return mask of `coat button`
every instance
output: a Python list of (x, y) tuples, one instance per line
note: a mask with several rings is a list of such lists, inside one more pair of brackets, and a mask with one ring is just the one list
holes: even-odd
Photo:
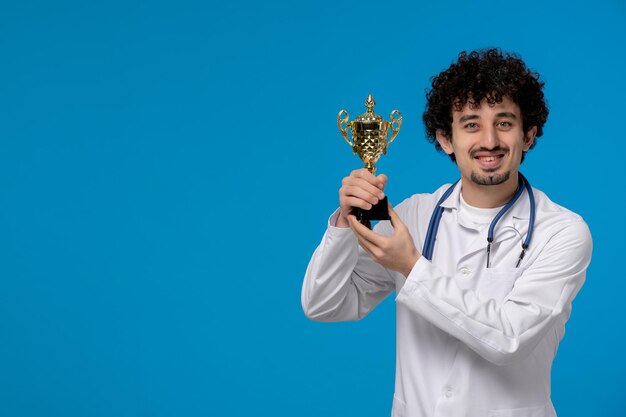
[(448, 386), (448, 387), (445, 388), (445, 394), (444, 394), (446, 398), (451, 398), (453, 395), (452, 388)]
[(470, 274), (471, 274), (471, 269), (469, 267), (465, 266), (464, 266), (460, 268), (459, 271), (462, 275), (466, 276)]

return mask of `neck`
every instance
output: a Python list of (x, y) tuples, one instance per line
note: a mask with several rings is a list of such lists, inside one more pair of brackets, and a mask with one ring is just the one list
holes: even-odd
[(461, 193), (466, 203), (474, 207), (481, 208), (494, 208), (503, 206), (513, 197), (518, 187), (519, 181), (518, 174), (516, 171), (508, 180), (501, 184), (495, 185), (481, 185), (474, 182), (469, 178), (463, 178), (462, 188)]

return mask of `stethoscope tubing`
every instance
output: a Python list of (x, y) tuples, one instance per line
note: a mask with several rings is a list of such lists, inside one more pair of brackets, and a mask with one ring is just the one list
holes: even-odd
[[(519, 175), (519, 185), (514, 195), (511, 199), (496, 215), (489, 226), (487, 240), (487, 268), (490, 268), (490, 260), (491, 246), (496, 226), (501, 217), (517, 202), (517, 201), (525, 189), (528, 193), (530, 205), (530, 211), (529, 226), (527, 234), (522, 244), (522, 251), (519, 256), (517, 261), (516, 268), (519, 267), (532, 238), (534, 229), (536, 206), (533, 192), (529, 182), (520, 172)], [(432, 214), (424, 243), (422, 254), (427, 260), (432, 260), (436, 238), (439, 226), (444, 209), (441, 204), (450, 196), (460, 179), (459, 179), (447, 189), (439, 200)]]

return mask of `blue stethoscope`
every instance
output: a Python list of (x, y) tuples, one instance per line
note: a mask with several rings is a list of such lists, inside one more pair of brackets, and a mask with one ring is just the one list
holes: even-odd
[[(519, 184), (515, 194), (511, 199), (497, 214), (492, 221), (488, 230), (487, 243), (487, 268), (490, 268), (490, 259), (491, 245), (493, 241), (494, 231), (498, 221), (515, 203), (519, 198), (526, 188), (529, 197), (530, 205), (530, 218), (528, 231), (526, 237), (522, 243), (522, 250), (517, 261), (516, 268), (518, 268), (530, 243), (534, 228), (535, 214), (536, 210), (534, 197), (531, 186), (526, 178), (519, 172)], [(441, 205), (451, 194), (459, 180), (458, 180), (448, 188), (438, 202), (436, 207), (431, 217), (423, 249), (422, 254), (426, 259), (431, 260), (433, 254), (436, 237), (439, 225), (444, 209)]]

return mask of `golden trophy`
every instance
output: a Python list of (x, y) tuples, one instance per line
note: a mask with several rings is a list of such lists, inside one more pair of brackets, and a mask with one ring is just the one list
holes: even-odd
[[(365, 163), (365, 168), (374, 175), (376, 171), (376, 163), (382, 154), (386, 154), (388, 146), (393, 142), (400, 130), (402, 122), (401, 113), (397, 110), (393, 110), (390, 115), (390, 121), (385, 121), (381, 116), (374, 114), (375, 101), (370, 93), (364, 103), (368, 111), (358, 116), (354, 121), (349, 121), (349, 113), (345, 110), (341, 110), (338, 115), (337, 123), (340, 131), (345, 140), (352, 148), (354, 154), (358, 154), (359, 158)], [(368, 224), (370, 220), (389, 220), (387, 196), (369, 210), (365, 210), (354, 207), (352, 213), (361, 223)], [(352, 142), (349, 138), (348, 129), (352, 129)], [(387, 141), (390, 130), (391, 136)]]

